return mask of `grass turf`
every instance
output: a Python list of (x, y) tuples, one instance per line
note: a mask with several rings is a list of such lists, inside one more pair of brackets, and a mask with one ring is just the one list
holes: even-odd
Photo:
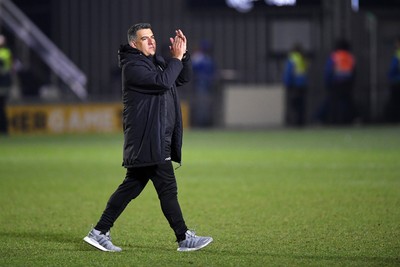
[(400, 127), (378, 127), (374, 128), (354, 128), (256, 131), (185, 131), (183, 166), (176, 170), (181, 206), (188, 226), (195, 229), (199, 235), (212, 235), (215, 241), (203, 250), (191, 253), (177, 253), (174, 236), (161, 212), (155, 191), (150, 183), (140, 197), (132, 202), (117, 221), (112, 233), (114, 243), (124, 248), (122, 253), (103, 253), (84, 243), (82, 239), (99, 217), (109, 197), (124, 177), (124, 170), (121, 166), (121, 154), (122, 138), (121, 134), (111, 135), (22, 136), (0, 138), (0, 266), (400, 266)]

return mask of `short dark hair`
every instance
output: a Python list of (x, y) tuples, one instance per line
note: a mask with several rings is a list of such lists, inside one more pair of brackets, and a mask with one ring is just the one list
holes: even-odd
[(139, 23), (132, 25), (129, 29), (127, 33), (128, 44), (129, 43), (132, 41), (136, 41), (137, 35), (137, 31), (141, 30), (142, 29), (152, 29), (151, 24), (149, 23)]

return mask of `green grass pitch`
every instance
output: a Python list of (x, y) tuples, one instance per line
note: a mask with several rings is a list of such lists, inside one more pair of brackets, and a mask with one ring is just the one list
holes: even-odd
[(174, 236), (162, 214), (154, 188), (150, 182), (139, 198), (131, 202), (112, 230), (113, 242), (124, 249), (122, 253), (103, 253), (84, 243), (82, 239), (98, 219), (110, 195), (123, 179), (125, 171), (121, 166), (122, 134), (0, 137), (0, 266), (400, 266), (400, 127), (376, 127), (249, 131), (202, 131), (186, 130), (184, 138), (183, 165), (176, 170), (180, 202), (187, 224), (200, 235), (211, 235), (215, 241), (203, 250), (190, 253), (177, 252)]

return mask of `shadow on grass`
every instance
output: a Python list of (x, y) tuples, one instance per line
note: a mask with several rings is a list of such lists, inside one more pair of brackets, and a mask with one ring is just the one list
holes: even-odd
[(17, 240), (15, 241), (24, 240), (25, 242), (29, 241), (43, 244), (43, 246), (52, 243), (52, 244), (56, 243), (64, 245), (69, 244), (74, 245), (76, 251), (88, 251), (93, 249), (93, 247), (86, 245), (83, 239), (85, 235), (79, 236), (73, 235), (66, 233), (56, 233), (46, 232), (36, 231), (38, 232), (30, 231), (21, 231), (15, 232), (7, 231), (2, 231), (0, 234), (3, 238), (7, 238)]
[[(232, 258), (253, 258), (257, 263), (257, 257), (260, 261), (277, 262), (295, 262), (334, 263), (338, 263), (346, 265), (353, 264), (380, 265), (400, 265), (400, 257), (369, 256), (363, 255), (312, 255), (295, 255), (288, 253), (276, 253), (260, 250), (249, 252), (243, 251), (239, 251), (232, 249), (221, 249), (216, 243), (209, 246), (196, 252), (185, 252), (184, 254), (196, 253), (206, 254), (220, 258), (227, 257)], [(41, 243), (45, 246), (50, 243), (67, 244), (73, 245), (73, 250), (78, 251), (98, 251), (95, 248), (85, 243), (83, 240), (84, 235), (78, 236), (65, 233), (34, 232), (30, 231), (10, 232), (2, 231), (0, 235), (4, 238), (12, 239), (17, 241), (22, 240)], [(147, 245), (143, 244), (139, 245), (128, 242), (124, 244), (120, 244), (124, 251), (127, 252), (138, 250), (144, 253), (148, 252), (155, 253), (156, 251), (164, 253), (176, 250), (176, 245), (167, 246), (158, 244), (151, 244)]]
[[(0, 231), (0, 236), (7, 239), (20, 243), (20, 240), (24, 240), (24, 242), (30, 242), (35, 243), (39, 248), (41, 243), (43, 247), (47, 244), (53, 244), (55, 243), (63, 245), (72, 245), (76, 251), (97, 251), (97, 249), (83, 241), (84, 236), (85, 238), (85, 232), (80, 236), (78, 236), (74, 233), (75, 234), (49, 232), (41, 231)], [(142, 245), (133, 244), (129, 242), (116, 244), (122, 247), (124, 251), (142, 250), (144, 252), (148, 251), (152, 251), (167, 252), (177, 248), (173, 245), (169, 246), (163, 246), (159, 244), (152, 244), (146, 245), (140, 244)]]

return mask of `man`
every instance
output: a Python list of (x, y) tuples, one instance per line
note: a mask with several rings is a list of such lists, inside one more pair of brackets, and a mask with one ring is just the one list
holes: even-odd
[(4, 35), (0, 35), (0, 134), (8, 135), (8, 125), (6, 113), (6, 105), (9, 93), (11, 89), (12, 81), (12, 54), (10, 50), (6, 45), (6, 39)]
[(301, 44), (295, 44), (292, 50), (289, 54), (285, 65), (284, 76), (283, 80), (286, 88), (286, 111), (285, 118), (287, 125), (292, 126), (303, 126), (305, 122), (305, 114), (307, 86), (307, 76), (308, 64), (306, 59)]
[(329, 107), (328, 118), (328, 122), (335, 124), (347, 124), (353, 122), (355, 115), (355, 107), (353, 101), (353, 90), (355, 79), (355, 73), (356, 63), (354, 55), (352, 54), (350, 45), (348, 41), (344, 39), (339, 39), (336, 43), (334, 51), (330, 55), (326, 63), (325, 72), (325, 80), (327, 88), (329, 91), (330, 98), (328, 102)]
[(207, 127), (211, 126), (213, 121), (212, 116), (213, 105), (212, 100), (213, 91), (215, 84), (216, 73), (216, 69), (214, 61), (210, 54), (211, 48), (211, 44), (207, 41), (203, 40), (200, 44), (198, 49), (194, 52), (192, 56), (192, 60), (194, 76), (193, 78), (194, 100), (192, 104), (193, 109), (191, 113), (193, 118), (192, 122), (195, 127)]
[(388, 103), (385, 112), (385, 114), (389, 122), (400, 122), (400, 35), (395, 42), (395, 50), (390, 63), (389, 74), (388, 73), (390, 85), (390, 94)]
[(168, 221), (176, 236), (178, 244), (178, 251), (193, 251), (203, 248), (214, 240), (210, 237), (204, 237), (196, 236), (194, 232), (189, 230), (185, 224), (177, 197), (177, 186), (172, 161), (181, 163), (182, 129), (182, 119), (176, 87), (185, 84), (190, 80), (192, 73), (190, 55), (186, 52), (187, 44), (187, 39), (181, 30), (177, 30), (175, 38), (170, 38), (170, 48), (171, 58), (167, 64), (161, 56), (156, 54), (156, 41), (149, 23), (140, 23), (132, 26), (128, 31), (128, 44), (121, 46), (118, 54), (122, 70), (123, 90), (123, 102), (124, 106), (123, 115), (124, 140), (123, 165), (127, 170), (126, 176), (123, 182), (111, 196), (99, 221), (84, 239), (88, 243), (103, 251), (118, 252), (122, 250), (111, 242), (109, 230), (131, 200), (138, 197), (150, 179), (153, 183), (159, 198), (163, 214)]

